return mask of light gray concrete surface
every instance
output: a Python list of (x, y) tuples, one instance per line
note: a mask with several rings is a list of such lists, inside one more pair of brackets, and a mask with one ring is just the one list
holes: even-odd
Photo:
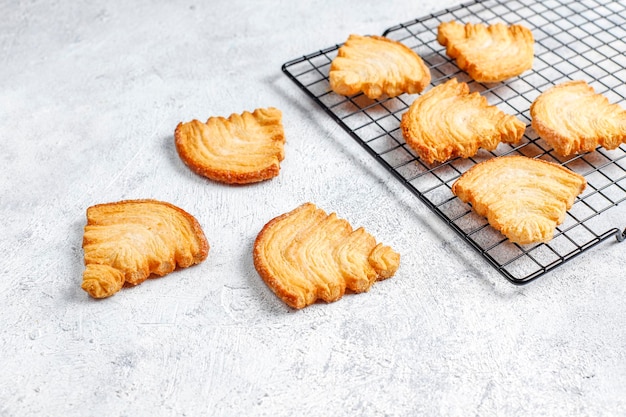
[[(513, 287), (377, 163), (292, 83), (279, 69), (289, 60), (341, 42), (351, 33), (380, 34), (387, 28), (458, 3), (454, 1), (266, 1), (78, 1), (6, 1), (0, 4), (0, 223), (2, 227), (0, 271), (0, 416), (287, 416), (310, 415), (355, 416), (515, 416), (617, 416), (626, 414), (625, 247), (611, 239), (526, 287)], [(402, 254), (401, 268), (394, 278), (376, 284), (368, 294), (348, 295), (334, 304), (316, 304), (298, 312), (289, 309), (267, 288), (254, 269), (251, 256), (253, 240), (266, 221), (308, 200), (366, 230)], [(212, 245), (207, 261), (96, 302), (80, 289), (83, 267), (82, 236), (87, 206), (137, 197), (169, 201), (197, 217)], [(280, 177), (260, 184), (234, 187), (213, 183), (191, 173), (179, 159), (172, 143), (176, 123), (267, 106), (281, 108), (288, 143)], [(610, 216), (624, 224), (624, 207), (618, 206)]]

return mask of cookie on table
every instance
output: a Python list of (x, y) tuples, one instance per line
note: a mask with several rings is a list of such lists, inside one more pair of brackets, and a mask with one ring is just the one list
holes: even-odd
[(370, 99), (377, 99), (384, 95), (392, 97), (405, 93), (413, 94), (421, 92), (429, 85), (431, 78), (430, 71), (420, 56), (411, 49), (399, 42), (380, 36), (363, 36), (352, 34), (344, 44), (339, 48), (337, 56), (331, 62), (329, 77), (331, 89), (337, 94), (349, 96), (362, 92)]
[(251, 113), (246, 111), (241, 114), (233, 114), (228, 117), (210, 117), (206, 123), (195, 120), (185, 123), (179, 123), (175, 130), (175, 141), (177, 152), (185, 164), (195, 172), (212, 180), (229, 184), (244, 184), (258, 182), (276, 177), (280, 170), (280, 163), (284, 158), (284, 147), (285, 139), (281, 111), (274, 107), (256, 109)]
[(199, 223), (192, 215), (171, 204), (154, 200), (127, 200), (118, 202), (95, 205), (87, 208), (87, 224), (84, 229), (83, 246), (86, 269), (83, 274), (82, 288), (94, 298), (105, 298), (113, 295), (125, 285), (138, 285), (151, 276), (164, 276), (178, 267), (183, 268), (202, 262), (208, 255), (209, 245)]
[(609, 150), (614, 149), (626, 142), (626, 111), (617, 104), (610, 104), (606, 97), (598, 93), (583, 80), (573, 80), (556, 85), (539, 95), (531, 105), (530, 110), (532, 126), (539, 136), (548, 142), (560, 156), (566, 156), (593, 151), (599, 146)]
[(474, 166), (464, 173), (452, 186), (452, 192), (464, 202), (469, 203), (478, 214), (486, 217), (490, 225), (507, 237), (512, 243), (526, 244), (548, 242), (553, 238), (556, 227), (564, 221), (567, 210), (572, 206), (576, 197), (585, 189), (586, 181), (584, 177), (558, 164), (522, 156), (505, 156), (490, 159)]
[(485, 97), (476, 92), (471, 93), (468, 85), (453, 78), (443, 84), (437, 86), (415, 99), (406, 112), (402, 115), (401, 128), (405, 141), (426, 163), (443, 162), (456, 157), (468, 158), (475, 155), (480, 147), (489, 150), (495, 149), (500, 142), (519, 143), (525, 131), (525, 124), (512, 115), (506, 114), (494, 106), (490, 106)]
[(254, 265), (260, 276), (278, 297), (291, 307), (297, 309), (304, 308), (319, 299), (328, 302), (336, 301), (344, 295), (346, 288), (356, 293), (367, 292), (375, 281), (391, 277), (399, 267), (400, 255), (387, 246), (377, 243), (375, 239), (362, 228), (354, 230), (346, 220), (340, 219), (333, 213), (329, 215), (311, 203), (306, 203), (292, 211), (276, 217), (265, 225), (255, 240), (253, 252)]
[(515, 24), (508, 26), (502, 23), (498, 23), (491, 25), (468, 23), (464, 24), (454, 21), (440, 23), (438, 30), (438, 42), (446, 48), (446, 54), (456, 60), (458, 67), (468, 73), (470, 77), (476, 81), (484, 83), (497, 82), (519, 75), (532, 68), (534, 55), (534, 39), (531, 31), (524, 26)]

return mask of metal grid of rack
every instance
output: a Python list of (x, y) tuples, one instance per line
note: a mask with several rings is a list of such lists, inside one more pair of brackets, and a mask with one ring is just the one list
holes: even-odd
[[(329, 66), (341, 45), (336, 45), (285, 63), (281, 69), (356, 141), (403, 184), (455, 231), (491, 265), (513, 284), (526, 284), (612, 236), (621, 242), (626, 239), (626, 231), (616, 227), (607, 229), (598, 220), (601, 214), (626, 200), (626, 144), (610, 151), (600, 148), (593, 152), (566, 158), (561, 157), (530, 128), (529, 106), (544, 89), (568, 80), (579, 79), (587, 81), (597, 92), (623, 107), (626, 101), (626, 5), (623, 1), (513, 0), (509, 1), (479, 0), (389, 28), (382, 35), (401, 42), (420, 54), (431, 71), (433, 87), (454, 77), (469, 84), (471, 91), (477, 91), (486, 97), (489, 103), (525, 122), (528, 127), (520, 145), (501, 144), (493, 152), (482, 150), (475, 156), (467, 159), (458, 158), (440, 164), (426, 165), (404, 141), (400, 128), (401, 117), (416, 96), (406, 95), (372, 101), (362, 94), (348, 97), (338, 95), (331, 91), (328, 79)], [(487, 159), (510, 154), (522, 155), (556, 162), (587, 178), (587, 188), (577, 199), (550, 242), (531, 245), (513, 244), (451, 193), (451, 186), (460, 175), (474, 165)], [(470, 79), (445, 53), (445, 49), (437, 41), (437, 28), (440, 23), (451, 20), (490, 24), (497, 21), (509, 24), (522, 24), (532, 30), (535, 41), (535, 57), (533, 69), (502, 83), (480, 84)]]

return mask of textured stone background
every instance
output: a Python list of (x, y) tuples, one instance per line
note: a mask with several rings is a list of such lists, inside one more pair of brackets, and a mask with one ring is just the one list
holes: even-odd
[[(439, 415), (462, 416), (530, 415), (535, 416), (626, 415), (625, 247), (611, 240), (524, 288), (511, 286), (353, 141), (279, 70), (283, 62), (343, 41), (350, 33), (381, 34), (386, 28), (458, 3), (454, 1), (245, 1), (76, 1), (7, 1), (0, 4), (0, 222), (2, 226), (0, 276), (0, 416), (228, 416), (243, 415), (276, 416), (311, 415), (362, 416)], [(395, 278), (376, 284), (368, 294), (347, 296), (339, 302), (292, 311), (271, 293), (252, 267), (251, 250), (255, 235), (268, 220), (308, 200), (364, 228), (402, 254), (402, 265)], [(131, 198), (155, 198), (173, 203), (192, 213), (203, 226), (212, 248), (205, 263), (143, 284), (100, 302), (89, 298), (80, 288), (83, 265), (81, 244), (87, 206)], [(178, 158), (172, 142), (176, 123), (267, 106), (282, 108), (287, 141), (280, 177), (257, 185), (233, 187), (212, 183), (190, 172)], [(624, 228), (624, 206), (604, 218)]]

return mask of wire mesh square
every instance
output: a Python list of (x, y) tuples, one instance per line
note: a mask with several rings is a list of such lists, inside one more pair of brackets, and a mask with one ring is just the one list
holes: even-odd
[[(583, 79), (612, 102), (624, 106), (626, 99), (626, 6), (623, 1), (569, 0), (478, 0), (388, 28), (382, 35), (405, 44), (421, 56), (431, 72), (431, 85), (435, 86), (455, 77), (486, 97), (489, 103), (525, 122), (528, 126), (520, 145), (500, 144), (495, 151), (480, 150), (474, 157), (453, 159), (444, 163), (431, 165), (424, 163), (404, 141), (399, 125), (402, 115), (416, 97), (404, 94), (397, 97), (372, 100), (361, 94), (347, 97), (335, 94), (330, 88), (328, 76), (330, 65), (341, 45), (336, 45), (285, 63), (281, 69), (359, 144), (456, 232), (490, 264), (513, 284), (526, 284), (614, 235), (622, 242), (626, 234), (618, 228), (609, 228), (599, 220), (601, 214), (626, 200), (626, 144), (610, 151), (600, 148), (593, 152), (566, 158), (560, 156), (531, 129), (529, 107), (539, 94), (553, 85), (569, 80)], [(511, 154), (543, 159), (563, 165), (587, 178), (587, 188), (576, 200), (550, 242), (530, 245), (520, 245), (512, 243), (489, 225), (485, 218), (473, 212), (470, 205), (462, 202), (451, 193), (451, 186), (459, 176), (474, 165), (491, 158)], [(535, 55), (533, 69), (501, 83), (480, 84), (474, 81), (449, 58), (437, 40), (437, 29), (440, 23), (452, 20), (461, 22), (521, 24), (532, 30), (535, 41)]]

